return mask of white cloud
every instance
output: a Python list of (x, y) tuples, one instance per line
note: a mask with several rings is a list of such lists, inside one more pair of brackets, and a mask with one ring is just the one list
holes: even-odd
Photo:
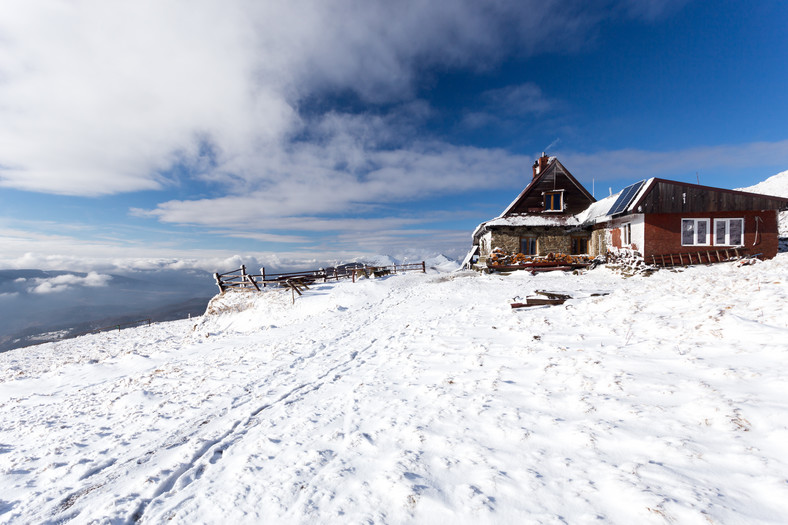
[[(6, 0), (0, 7), (0, 140), (0, 186), (68, 195), (98, 195), (159, 188), (172, 182), (162, 174), (179, 162), (213, 180), (278, 184), (304, 166), (289, 148), (296, 136), (311, 132), (311, 125), (299, 111), (301, 104), (347, 90), (370, 102), (410, 101), (418, 73), (432, 66), (473, 68), (488, 67), (507, 55), (580, 47), (590, 29), (614, 12), (607, 3), (590, 8), (579, 2), (479, 2), (475, 0), (387, 2), (288, 0), (215, 2), (208, 0), (140, 1), (121, 3), (87, 0), (37, 2)], [(352, 141), (331, 141), (306, 178), (322, 181), (337, 148), (352, 165)], [(358, 139), (377, 117), (364, 116), (359, 126), (338, 136)], [(663, 12), (656, 7), (631, 13), (619, 10), (617, 16), (649, 17)], [(379, 128), (376, 137), (395, 136)], [(335, 173), (329, 182), (342, 182)]]
[(31, 280), (36, 284), (28, 289), (29, 293), (44, 294), (62, 292), (75, 287), (103, 287), (108, 285), (112, 278), (110, 275), (101, 274), (94, 272), (90, 272), (86, 276), (82, 276), (71, 274), (66, 274), (48, 278), (35, 278)]
[[(242, 195), (231, 195), (218, 198), (189, 201), (171, 201), (159, 204), (155, 210), (133, 210), (136, 215), (153, 216), (170, 223), (249, 228), (264, 223), (270, 227), (272, 219), (290, 228), (298, 226), (290, 217), (347, 212), (355, 214), (369, 210), (380, 204), (426, 198), (437, 195), (454, 194), (476, 189), (487, 189), (504, 187), (524, 178), (531, 162), (531, 156), (513, 155), (502, 150), (459, 147), (439, 143), (422, 146), (419, 150), (366, 151), (360, 147), (352, 153), (338, 153), (335, 149), (333, 162), (344, 165), (351, 162), (363, 163), (365, 169), (354, 175), (343, 169), (330, 169), (320, 166), (321, 159), (325, 158), (325, 149), (312, 145), (295, 148), (288, 162), (298, 167), (289, 177), (278, 180), (248, 181), (248, 190)], [(364, 161), (352, 160), (354, 154)]]

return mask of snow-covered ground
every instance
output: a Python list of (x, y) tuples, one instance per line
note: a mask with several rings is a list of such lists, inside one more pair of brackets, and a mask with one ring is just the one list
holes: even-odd
[[(624, 278), (603, 267), (579, 276), (568, 273), (481, 275), (469, 272), (396, 275), (375, 280), (319, 284), (292, 304), (289, 292), (237, 293), (214, 299), (204, 317), (96, 335), (0, 354), (0, 522), (5, 523), (551, 523), (785, 523), (788, 505), (788, 253), (775, 259), (742, 268), (733, 263)], [(570, 293), (574, 298), (561, 306), (512, 309), (510, 305), (538, 289)]]

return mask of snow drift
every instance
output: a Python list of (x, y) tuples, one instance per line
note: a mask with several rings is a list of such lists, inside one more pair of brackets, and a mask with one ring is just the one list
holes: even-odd
[[(0, 355), (0, 522), (191, 523), (581, 523), (599, 519), (617, 523), (777, 523), (788, 513), (788, 347), (788, 256), (750, 266), (727, 264), (624, 278), (603, 267), (579, 276), (566, 273), (483, 275), (467, 272), (400, 275), (362, 281), (319, 284), (293, 304), (287, 291), (228, 294), (213, 300), (203, 318), (166, 323), (11, 351)], [(514, 310), (509, 306), (540, 288), (574, 296), (562, 306)]]

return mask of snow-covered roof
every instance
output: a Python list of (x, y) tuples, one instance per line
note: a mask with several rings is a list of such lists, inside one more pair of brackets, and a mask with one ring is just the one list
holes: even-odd
[(507, 217), (499, 217), (486, 222), (486, 226), (555, 226), (578, 225), (579, 223), (576, 217), (539, 215), (511, 215)]
[(525, 215), (510, 215), (506, 217), (498, 217), (480, 224), (475, 229), (472, 236), (474, 238), (483, 230), (490, 227), (516, 227), (529, 226), (533, 227), (544, 226), (548, 227), (553, 226), (575, 226), (581, 224), (575, 216)]
[(592, 203), (589, 207), (575, 216), (580, 224), (588, 224), (598, 222), (598, 219), (606, 217), (610, 209), (620, 194), (620, 192)]

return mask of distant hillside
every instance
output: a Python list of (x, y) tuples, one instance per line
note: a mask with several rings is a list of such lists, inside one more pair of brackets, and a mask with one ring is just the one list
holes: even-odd
[(738, 190), (784, 197), (788, 197), (788, 170), (777, 174), (753, 186), (742, 188), (737, 188)]
[[(788, 197), (788, 169), (771, 177), (762, 182), (752, 186), (738, 189), (742, 191), (746, 191), (776, 196)], [(788, 211), (784, 211), (779, 214), (779, 236), (783, 239), (788, 238)], [(783, 243), (784, 247), (788, 243)]]

